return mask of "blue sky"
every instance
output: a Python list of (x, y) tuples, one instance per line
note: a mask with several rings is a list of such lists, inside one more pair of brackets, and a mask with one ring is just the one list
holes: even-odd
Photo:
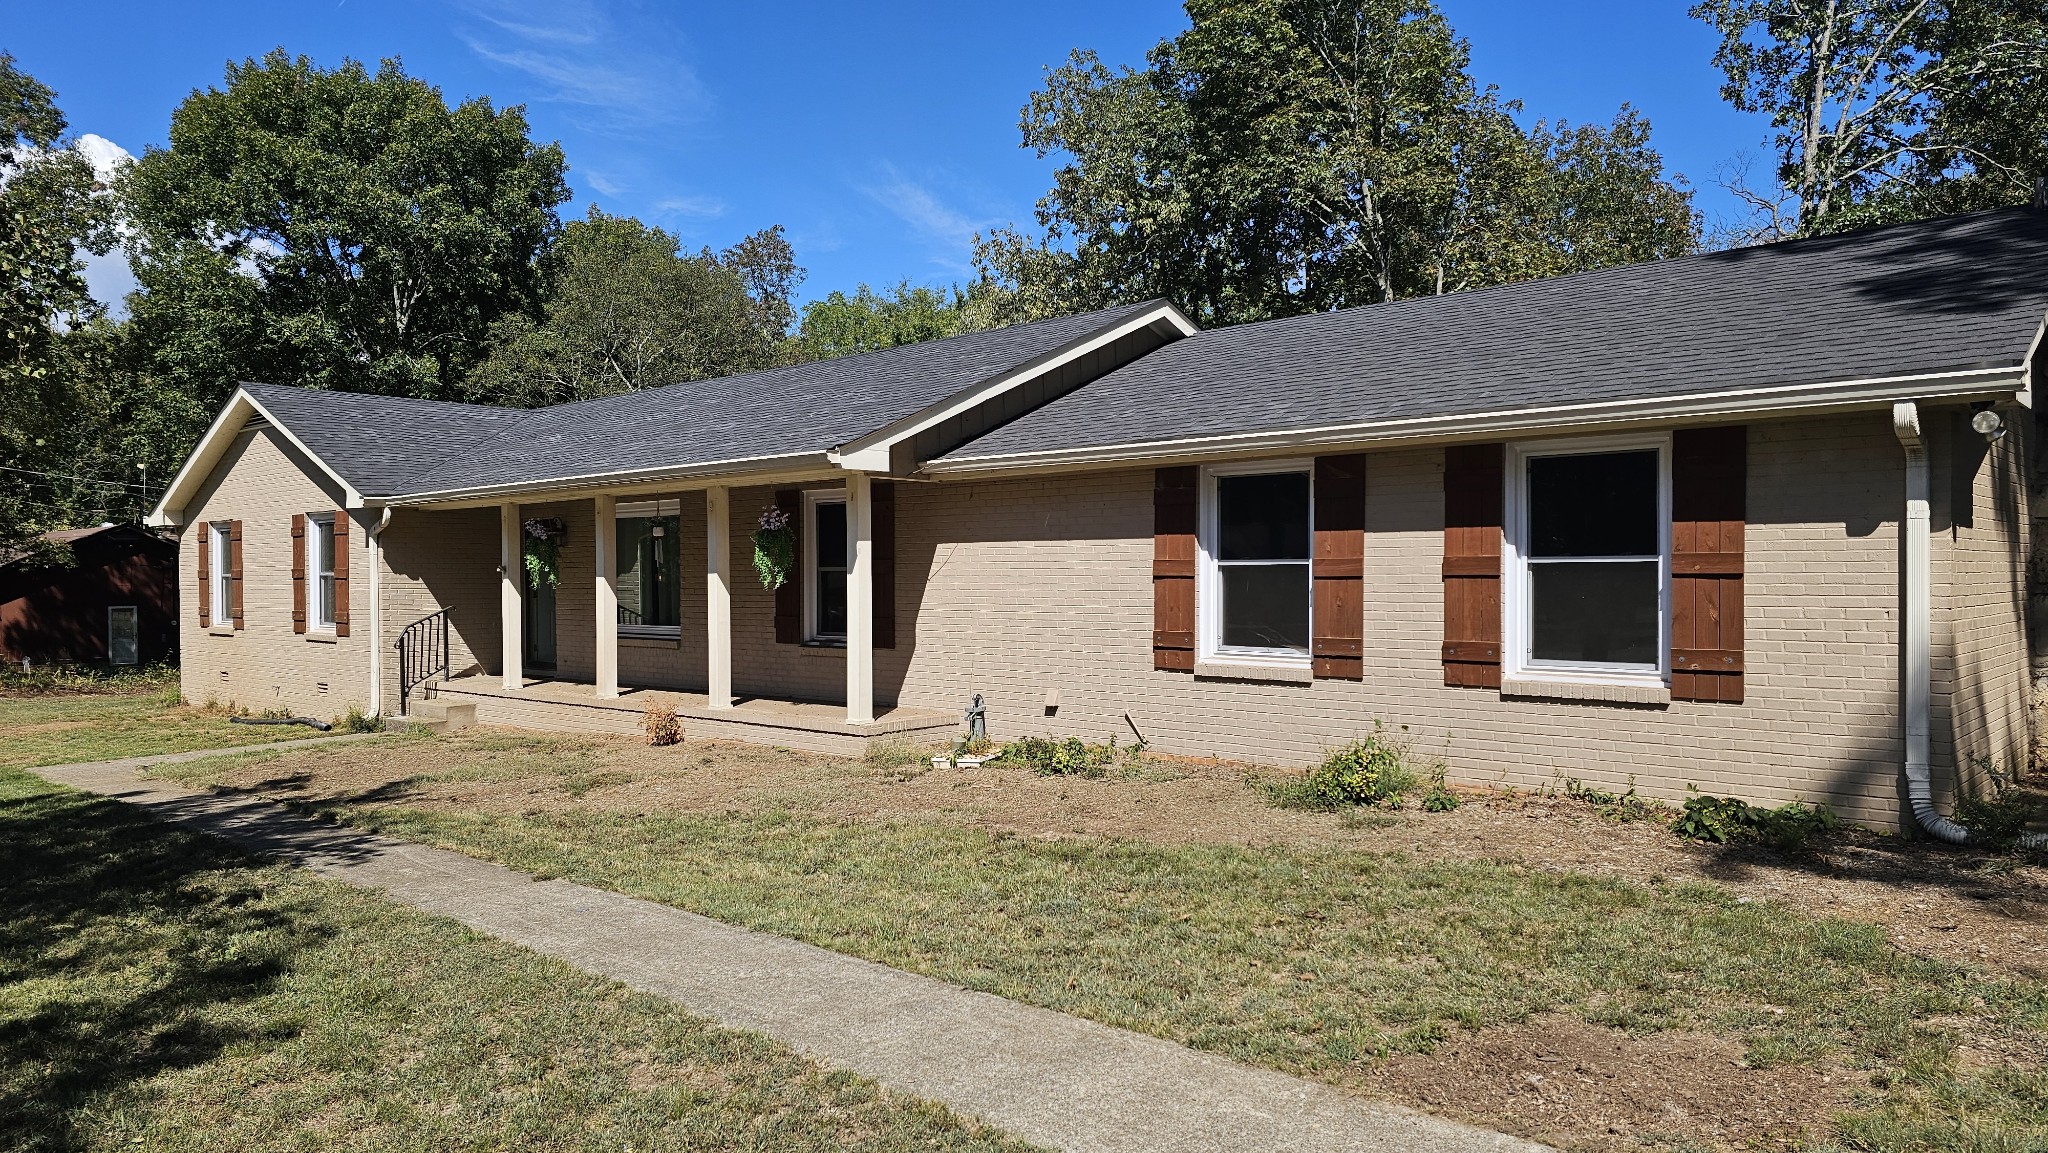
[[(688, 245), (721, 247), (762, 226), (783, 223), (809, 273), (805, 298), (858, 284), (943, 283), (966, 276), (972, 233), (1009, 222), (1027, 225), (1053, 165), (1019, 147), (1018, 112), (1043, 73), (1075, 47), (1093, 48), (1108, 62), (1139, 64), (1150, 45), (1186, 26), (1178, 0), (1036, 0), (1030, 3), (644, 4), (598, 0), (332, 0), (182, 4), (77, 2), (11, 6), (0, 45), (57, 92), (76, 132), (99, 135), (134, 153), (165, 140), (170, 112), (192, 89), (220, 83), (224, 63), (281, 46), (331, 66), (347, 55), (368, 61), (395, 54), (453, 101), (476, 94), (527, 107), (536, 137), (563, 143), (578, 214), (590, 203), (670, 228)], [(1544, 5), (1520, 0), (1439, 0), (1455, 28), (1472, 42), (1474, 75), (1524, 103), (1528, 117), (1607, 121), (1624, 100), (1645, 110), (1670, 168), (1694, 180), (1709, 216), (1733, 211), (1713, 174), (1738, 154), (1760, 151), (1769, 126), (1721, 103), (1710, 30), (1686, 18), (1684, 0), (1618, 0)], [(97, 292), (116, 293), (124, 277), (105, 266), (92, 272)]]

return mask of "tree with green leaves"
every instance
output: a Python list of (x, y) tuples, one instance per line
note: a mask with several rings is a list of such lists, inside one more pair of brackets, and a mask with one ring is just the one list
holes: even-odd
[(1065, 158), (1038, 210), (1041, 237), (1003, 231), (981, 241), (976, 254), (982, 272), (1008, 292), (1008, 308), (1027, 317), (1156, 296), (1172, 298), (1206, 324), (1231, 323), (1470, 288), (1688, 251), (1697, 239), (1688, 191), (1665, 176), (1642, 117), (1624, 107), (1611, 126), (1518, 125), (1517, 106), (1469, 76), (1467, 46), (1428, 0), (1187, 0), (1191, 28), (1154, 48), (1144, 70), (1106, 68), (1092, 53), (1078, 51), (1033, 95), (1021, 121), (1026, 147)]
[(852, 295), (837, 290), (804, 306), (801, 324), (793, 342), (792, 360), (815, 360), (880, 350), (990, 329), (1038, 317), (1009, 315), (1007, 297), (986, 280), (940, 289), (903, 281), (884, 293), (862, 283)]
[(1714, 60), (1727, 77), (1721, 93), (1736, 108), (1769, 116), (1775, 130), (1776, 187), (1759, 189), (1738, 178), (1730, 188), (1746, 201), (1755, 218), (1733, 240), (1754, 242), (2027, 201), (2048, 164), (2048, 12), (2035, 0), (1702, 0), (1691, 12), (1723, 35)]
[(131, 317), (155, 373), (211, 409), (242, 379), (426, 397), (451, 397), (484, 354), (491, 325), (507, 315), (538, 314), (543, 289), (538, 258), (561, 227), (555, 211), (568, 197), (560, 148), (531, 141), (522, 108), (498, 109), (481, 97), (450, 107), (436, 88), (406, 73), (397, 59), (384, 60), (374, 74), (352, 59), (329, 71), (281, 50), (227, 67), (224, 87), (194, 92), (173, 112), (167, 148), (147, 150), (124, 183), (134, 269), (141, 287)]
[(493, 327), (490, 354), (463, 383), (464, 396), (477, 402), (535, 407), (759, 369), (779, 362), (791, 310), (791, 297), (803, 274), (778, 226), (750, 236), (723, 254), (682, 255), (675, 236), (631, 218), (607, 215), (592, 207), (585, 219), (569, 223), (541, 261), (547, 300), (541, 320), (513, 313)]
[(13, 556), (34, 547), (41, 531), (66, 524), (120, 490), (118, 483), (86, 475), (73, 450), (80, 428), (79, 385), (87, 379), (70, 347), (78, 330), (94, 323), (103, 311), (86, 290), (80, 251), (107, 252), (112, 240), (110, 197), (97, 182), (92, 164), (71, 138), (52, 91), (20, 69), (12, 55), (0, 52), (0, 386), (0, 467), (0, 547)]

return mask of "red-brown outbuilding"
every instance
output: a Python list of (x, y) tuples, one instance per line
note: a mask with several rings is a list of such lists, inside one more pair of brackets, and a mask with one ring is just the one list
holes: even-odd
[(65, 663), (116, 667), (170, 661), (176, 654), (176, 544), (139, 525), (124, 524), (51, 532), (45, 539), (70, 546), (71, 564), (54, 566), (24, 557), (0, 558), (0, 656), (13, 663)]

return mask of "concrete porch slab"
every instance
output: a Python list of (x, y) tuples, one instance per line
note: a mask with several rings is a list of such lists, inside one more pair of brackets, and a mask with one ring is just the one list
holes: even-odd
[(470, 675), (433, 685), (429, 699), (472, 703), (476, 708), (476, 722), (545, 731), (639, 735), (645, 710), (654, 702), (667, 703), (683, 718), (685, 739), (732, 740), (834, 755), (862, 757), (877, 745), (893, 743), (928, 744), (946, 741), (961, 728), (958, 717), (930, 710), (881, 708), (870, 725), (848, 725), (843, 705), (743, 697), (731, 709), (711, 709), (705, 694), (666, 689), (622, 687), (618, 698), (598, 698), (593, 685), (529, 676), (519, 690), (506, 689), (496, 676)]

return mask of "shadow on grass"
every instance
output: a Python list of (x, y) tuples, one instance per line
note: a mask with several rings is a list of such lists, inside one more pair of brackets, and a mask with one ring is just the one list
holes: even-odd
[(0, 1029), (0, 1148), (40, 1152), (82, 1148), (74, 1117), (137, 1099), (142, 1083), (159, 1074), (207, 1062), (229, 1046), (277, 1036), (280, 1028), (238, 1008), (265, 995), (292, 968), (295, 957), (331, 936), (334, 928), (295, 900), (273, 891), (260, 862), (216, 841), (170, 829), (116, 802), (64, 791), (17, 788), (0, 797)]

